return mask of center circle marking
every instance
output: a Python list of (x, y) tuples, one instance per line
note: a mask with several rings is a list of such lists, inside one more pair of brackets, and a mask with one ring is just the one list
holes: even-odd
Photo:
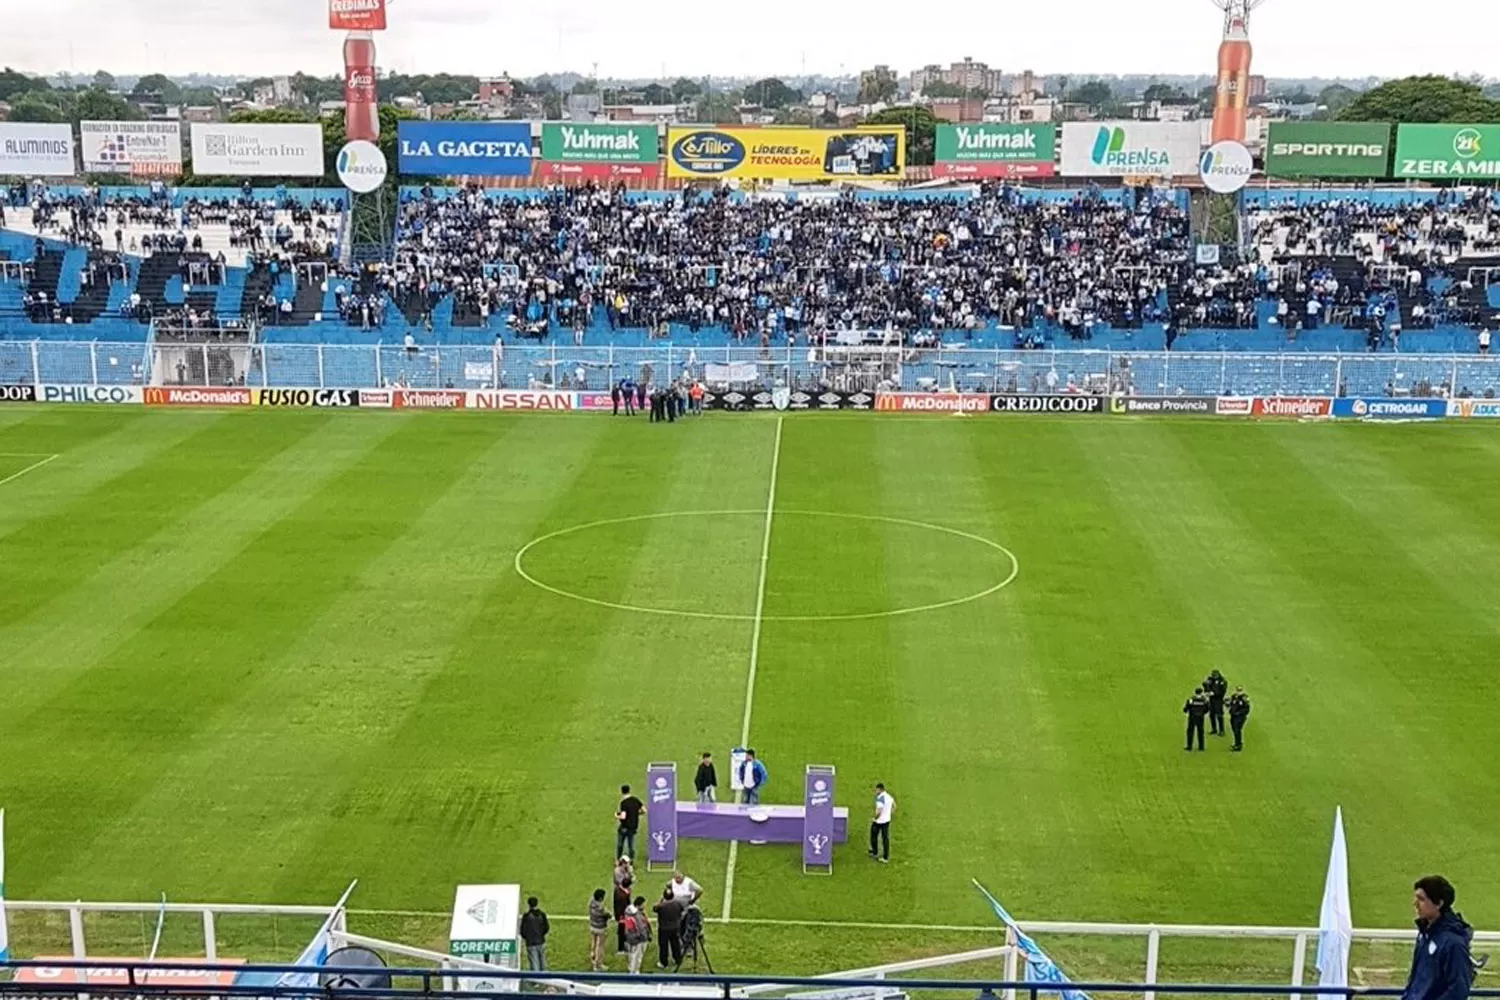
[[(864, 620), (905, 616), (939, 610), (978, 601), (1009, 586), (1019, 574), (1019, 561), (1012, 551), (988, 538), (958, 529), (916, 520), (886, 516), (806, 510), (777, 510), (772, 517), (817, 517), (883, 523), (934, 531), (980, 544), (1002, 554), (1010, 562), (1010, 572), (999, 582), (971, 594), (938, 602), (873, 612), (801, 615), (760, 615), (761, 622), (807, 622)], [(514, 560), (515, 571), (523, 580), (540, 589), (561, 597), (614, 610), (664, 616), (725, 621), (755, 621), (757, 616), (750, 614), (736, 614), (653, 607), (603, 600), (563, 589), (536, 578), (527, 571), (523, 562), (529, 551), (547, 541), (601, 527), (680, 517), (766, 516), (765, 510), (719, 510), (662, 512), (598, 520), (563, 528), (540, 536), (528, 542), (517, 551)]]

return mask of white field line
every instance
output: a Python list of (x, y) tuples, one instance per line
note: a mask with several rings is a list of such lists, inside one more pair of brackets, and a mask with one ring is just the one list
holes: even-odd
[[(748, 670), (741, 733), (739, 747), (748, 746), (751, 726), (760, 642), (762, 629), (767, 578), (784, 418), (778, 417), (774, 444), (767, 504), (766, 509)], [(738, 842), (731, 840), (729, 848), (720, 921), (726, 923), (730, 920), (738, 849)]]
[[(58, 454), (50, 454), (12, 474), (0, 480), (0, 486), (3, 486), (19, 478), (29, 472), (39, 468), (53, 461), (61, 455)], [(17, 455), (8, 457), (30, 457)]]

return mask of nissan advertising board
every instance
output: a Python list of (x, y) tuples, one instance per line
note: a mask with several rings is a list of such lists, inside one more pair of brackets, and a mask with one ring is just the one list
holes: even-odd
[(71, 125), (65, 124), (0, 122), (0, 176), (43, 177), (71, 177), (78, 173), (74, 155), (74, 144)]
[(321, 177), (325, 172), (323, 132), (321, 124), (265, 124), (193, 123), (191, 133), (193, 174), (200, 176), (266, 176)]
[(1171, 123), (1127, 121), (1065, 123), (1062, 127), (1061, 174), (1072, 177), (1123, 177), (1152, 176), (1165, 177), (1195, 175), (1199, 172), (1200, 137), (1201, 130), (1198, 122)]

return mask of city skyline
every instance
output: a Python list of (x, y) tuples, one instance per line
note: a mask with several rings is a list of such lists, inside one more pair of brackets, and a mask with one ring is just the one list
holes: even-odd
[[(594, 72), (603, 77), (640, 79), (715, 76), (847, 76), (881, 63), (904, 75), (934, 62), (945, 66), (967, 56), (1009, 74), (1029, 67), (1042, 75), (1194, 75), (1212, 72), (1222, 17), (1208, 0), (1160, 0), (1152, 14), (1101, 0), (1079, 0), (1070, 24), (1088, 24), (1087, 34), (1056, 32), (1048, 7), (996, 8), (963, 0), (926, 19), (903, 19), (894, 33), (889, 18), (854, 24), (833, 9), (762, 5), (756, 19), (732, 19), (733, 46), (714, 45), (726, 27), (610, 16), (618, 8), (592, 0), (576, 0), (565, 9), (498, 8), (487, 0), (392, 0), (389, 30), (377, 38), (383, 70), (529, 77), (546, 72)], [(9, 25), (0, 62), (30, 73), (89, 75), (95, 70), (264, 76), (295, 72), (338, 73), (340, 36), (326, 28), (326, 5), (320, 0), (262, 0), (252, 5), (226, 0), (203, 0), (191, 6), (159, 0), (56, 0)], [(1464, 33), (1413, 32), (1392, 46), (1389, 29), (1405, 12), (1386, 0), (1272, 0), (1255, 12), (1251, 32), (1256, 51), (1254, 72), (1271, 77), (1365, 78), (1424, 74), (1494, 74), (1487, 40), (1500, 30), (1500, 6), (1463, 1)]]

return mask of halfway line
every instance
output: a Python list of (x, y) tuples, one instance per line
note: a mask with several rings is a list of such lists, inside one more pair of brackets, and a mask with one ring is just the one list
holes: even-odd
[(0, 487), (15, 480), (27, 473), (43, 466), (58, 458), (59, 454), (52, 454), (0, 480)]
[[(779, 465), (779, 458), (784, 417), (777, 418), (770, 482), (766, 510), (755, 608), (754, 612), (750, 656), (740, 742), (741, 747), (747, 746), (749, 739), (765, 599), (766, 585)], [(721, 914), (721, 922), (730, 921), (738, 843), (732, 839), (729, 848)]]

